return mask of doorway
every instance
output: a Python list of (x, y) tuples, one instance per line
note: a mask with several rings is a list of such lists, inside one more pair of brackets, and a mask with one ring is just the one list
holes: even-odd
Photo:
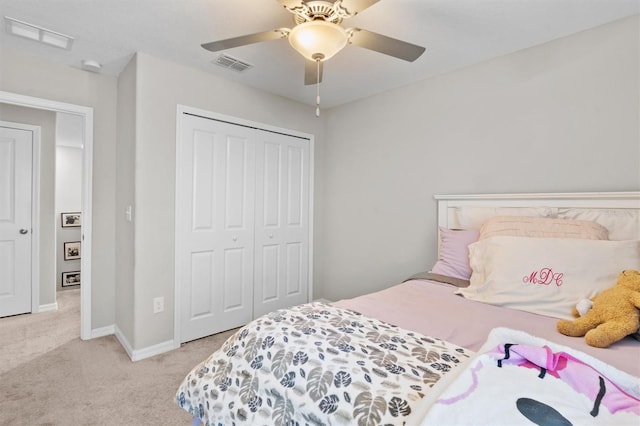
[[(93, 108), (22, 95), (9, 92), (0, 91), (0, 103), (75, 115), (82, 118), (83, 145), (82, 160), (82, 180), (81, 184), (82, 200), (82, 232), (81, 236), (82, 248), (81, 268), (82, 272), (81, 296), (81, 321), (80, 325), (81, 339), (86, 340), (92, 338), (91, 315), (91, 258), (92, 236), (92, 189), (93, 141)], [(34, 227), (34, 238), (39, 239), (39, 228)], [(35, 253), (34, 263), (39, 264), (39, 253)], [(56, 280), (50, 280), (54, 293)], [(38, 281), (32, 285), (41, 285)]]
[(55, 128), (55, 195), (54, 199), (56, 223), (55, 232), (55, 245), (56, 253), (55, 266), (56, 292), (62, 292), (79, 289), (82, 283), (81, 261), (82, 257), (82, 190), (81, 186), (82, 178), (82, 127), (83, 121), (81, 116), (63, 113), (56, 113)]

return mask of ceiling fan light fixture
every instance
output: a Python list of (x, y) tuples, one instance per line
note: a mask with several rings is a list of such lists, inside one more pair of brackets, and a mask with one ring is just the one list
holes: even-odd
[(315, 20), (296, 25), (290, 32), (288, 38), (290, 45), (297, 51), (306, 58), (314, 61), (318, 60), (323, 61), (329, 59), (346, 46), (348, 39), (346, 31), (339, 25), (321, 20)]

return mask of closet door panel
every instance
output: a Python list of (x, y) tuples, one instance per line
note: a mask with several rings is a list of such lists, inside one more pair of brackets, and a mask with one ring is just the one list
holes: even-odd
[(303, 221), (302, 216), (305, 209), (305, 203), (309, 201), (304, 198), (303, 186), (306, 181), (304, 174), (304, 151), (299, 147), (288, 146), (287, 149), (287, 166), (288, 171), (287, 182), (287, 224), (290, 228), (303, 230)]
[(240, 283), (250, 284), (251, 275), (247, 276), (247, 272), (251, 271), (252, 265), (248, 265), (245, 259), (248, 250), (243, 248), (226, 249), (224, 254), (225, 274), (223, 280), (223, 284), (221, 297), (222, 303), (222, 311), (226, 313), (233, 310), (241, 309), (246, 306), (245, 289), (249, 286), (245, 285), (237, 285)]
[[(256, 149), (256, 265), (254, 303), (254, 316), (258, 316), (273, 310), (308, 302), (309, 210), (309, 140), (289, 136), (259, 131)], [(262, 256), (266, 249), (278, 246), (278, 258)]]
[(192, 200), (193, 204), (192, 213), (193, 215), (192, 226), (193, 231), (213, 231), (213, 222), (215, 218), (214, 204), (215, 196), (214, 192), (215, 180), (215, 171), (218, 165), (215, 162), (214, 150), (215, 146), (215, 137), (210, 133), (197, 130), (194, 133), (192, 162), (193, 166), (193, 179), (191, 184), (193, 189)]
[(257, 277), (256, 282), (260, 283), (261, 300), (265, 302), (276, 300), (278, 297), (278, 291), (280, 255), (280, 249), (279, 245), (266, 245), (262, 247), (262, 259), (261, 257), (262, 267), (258, 270), (261, 274), (261, 277)]
[(178, 285), (180, 289), (181, 342), (188, 341), (246, 324), (252, 318), (254, 249), (255, 147), (252, 129), (192, 116), (185, 116), (183, 122), (181, 145), (182, 154), (177, 185), (178, 201), (182, 209), (180, 216), (185, 223), (178, 223), (177, 227), (180, 250)]
[(235, 136), (229, 136), (226, 142), (224, 154), (226, 170), (224, 207), (225, 229), (229, 231), (240, 230), (248, 230), (248, 225), (253, 228), (253, 221), (252, 212), (247, 211), (247, 204), (253, 204), (253, 191), (253, 171), (246, 168), (253, 167), (253, 164), (247, 164), (247, 151), (250, 147), (250, 143), (246, 138)]
[(214, 251), (205, 251), (203, 252), (193, 252), (191, 255), (191, 277), (192, 289), (191, 296), (189, 300), (190, 306), (190, 317), (195, 318), (213, 315), (215, 310), (212, 287), (212, 282), (214, 258)]
[(307, 283), (305, 279), (304, 281), (303, 272), (307, 269), (304, 267), (303, 254), (305, 251), (303, 245), (300, 243), (288, 243), (287, 248), (286, 269), (287, 273), (286, 288), (286, 294), (288, 297), (295, 296), (305, 293), (303, 285)]
[(257, 177), (262, 178), (262, 182), (258, 181), (257, 185), (262, 187), (264, 191), (261, 200), (263, 204), (263, 215), (262, 219), (264, 227), (277, 229), (280, 225), (281, 175), (281, 145), (268, 142), (264, 144), (264, 157), (262, 158), (263, 168), (262, 173), (258, 172)]

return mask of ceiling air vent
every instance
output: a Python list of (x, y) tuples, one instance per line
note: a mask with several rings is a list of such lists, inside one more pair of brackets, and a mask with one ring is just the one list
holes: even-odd
[(230, 56), (222, 54), (214, 62), (215, 64), (225, 68), (231, 69), (237, 72), (242, 72), (254, 66), (253, 65)]

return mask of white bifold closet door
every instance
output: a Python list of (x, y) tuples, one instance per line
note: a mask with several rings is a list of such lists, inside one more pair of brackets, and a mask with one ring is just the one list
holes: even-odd
[(309, 141), (291, 136), (261, 131), (257, 134), (256, 157), (255, 252), (254, 287), (254, 318), (277, 309), (307, 302), (308, 297), (309, 253)]
[(178, 215), (178, 257), (181, 342), (188, 341), (246, 324), (252, 319), (269, 311), (308, 301), (309, 235), (309, 140), (185, 114), (182, 121), (181, 162), (178, 166), (177, 201), (181, 203)]

